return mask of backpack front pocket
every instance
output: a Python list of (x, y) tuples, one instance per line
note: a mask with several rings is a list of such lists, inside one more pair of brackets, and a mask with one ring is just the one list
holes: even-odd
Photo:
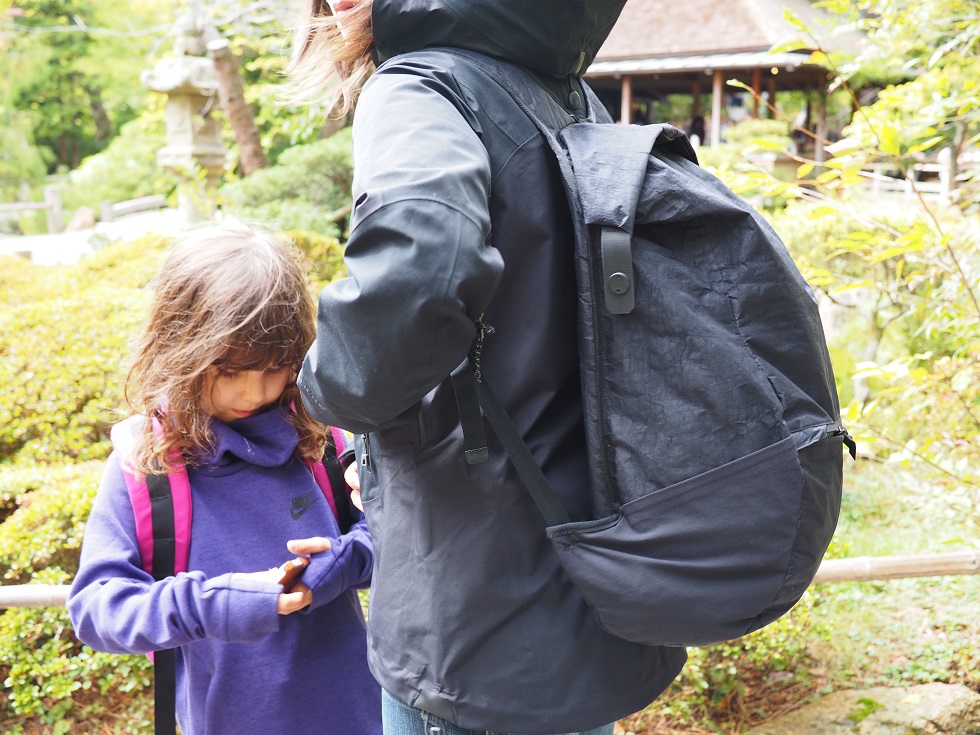
[(804, 479), (795, 442), (789, 438), (702, 474), (648, 494), (624, 505), (618, 518), (549, 527), (548, 534), (564, 568), (608, 632), (634, 642), (655, 645), (698, 646), (733, 639), (748, 633), (761, 612), (770, 606), (785, 581), (798, 526), (803, 494)]

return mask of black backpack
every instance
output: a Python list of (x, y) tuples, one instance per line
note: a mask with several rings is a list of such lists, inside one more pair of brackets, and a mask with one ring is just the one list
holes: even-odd
[(841, 501), (843, 444), (856, 451), (841, 421), (834, 377), (815, 297), (777, 235), (760, 214), (699, 165), (686, 135), (670, 125), (613, 125), (588, 87), (591, 106), (606, 122), (582, 122), (557, 113), (549, 92), (521, 67), (470, 52), (446, 49), (417, 52), (453, 55), (455, 73), (472, 90), (491, 83), (502, 86), (547, 139), (562, 173), (574, 225), (581, 380), (595, 520), (572, 523), (481, 374), (478, 359), (486, 324), (468, 361), (453, 374), (470, 463), (486, 458), (479, 407), (500, 439), (544, 516), (547, 534), (564, 567), (607, 631), (635, 643), (685, 646), (706, 645), (743, 636), (775, 620), (795, 605), (811, 582), (836, 528)]

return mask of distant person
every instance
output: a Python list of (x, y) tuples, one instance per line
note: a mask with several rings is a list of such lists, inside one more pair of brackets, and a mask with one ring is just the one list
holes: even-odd
[(687, 133), (693, 147), (696, 148), (706, 143), (706, 139), (705, 120), (703, 116), (699, 115), (693, 118), (688, 128)]
[(302, 368), (299, 384), (306, 407), (317, 419), (367, 436), (357, 440), (362, 498), (377, 551), (369, 620), (371, 670), (381, 683), (386, 735), (459, 735), (497, 733), (612, 735), (615, 720), (641, 710), (667, 687), (686, 661), (685, 649), (634, 644), (605, 632), (561, 566), (545, 532), (544, 520), (489, 427), (489, 460), (469, 465), (451, 373), (473, 349), (480, 352), (478, 364), (574, 521), (593, 518), (579, 369), (573, 225), (558, 163), (546, 140), (515, 101), (492, 82), (475, 89), (460, 80), (480, 62), (464, 55), (468, 50), (521, 66), (548, 90), (539, 98), (542, 117), (610, 120), (581, 79), (623, 8), (623, 0), (311, 0), (294, 42), (293, 86), (331, 109), (340, 83), (339, 113), (347, 113), (374, 59), (381, 63), (361, 91), (353, 122), (354, 204), (345, 260), (350, 276), (327, 286), (320, 295), (317, 339)]
[[(176, 648), (177, 720), (184, 735), (378, 735), (380, 731), (380, 690), (367, 668), (365, 624), (355, 589), (369, 584), (374, 550), (363, 519), (342, 536), (333, 512), (307, 464), (322, 458), (328, 430), (307, 414), (294, 383), (302, 360), (315, 335), (314, 307), (298, 252), (267, 234), (235, 225), (195, 231), (174, 245), (153, 284), (155, 295), (127, 377), (127, 396), (139, 413), (113, 428), (114, 445), (84, 535), (79, 568), (67, 602), (77, 638), (100, 651), (136, 654)], [(177, 464), (186, 466), (193, 500), (188, 570), (157, 582), (144, 568), (126, 476), (159, 474)], [(315, 551), (300, 583), (288, 594), (278, 582), (293, 538), (313, 539), (291, 548), (293, 554)]]

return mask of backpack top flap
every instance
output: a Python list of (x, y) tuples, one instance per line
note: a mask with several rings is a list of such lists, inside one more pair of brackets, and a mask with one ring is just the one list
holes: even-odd
[(633, 232), (636, 214), (648, 166), (649, 156), (655, 145), (675, 153), (696, 164), (696, 155), (686, 136), (675, 127), (666, 124), (615, 126), (600, 124), (579, 123), (560, 130), (559, 137), (570, 159), (585, 224), (617, 228), (629, 233)]
[(800, 449), (840, 428), (836, 388), (815, 297), (775, 232), (762, 217), (713, 175), (699, 167), (684, 135), (669, 125), (633, 126), (575, 123), (557, 133), (574, 176), (567, 184), (575, 221), (580, 304), (580, 354), (587, 434), (597, 509), (608, 509), (726, 464), (792, 436)]

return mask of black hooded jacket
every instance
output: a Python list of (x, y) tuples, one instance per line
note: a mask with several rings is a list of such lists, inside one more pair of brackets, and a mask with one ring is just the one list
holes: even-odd
[(556, 114), (586, 119), (606, 113), (593, 109), (577, 75), (588, 66), (617, 18), (625, 0), (373, 0), (373, 30), (381, 65), (362, 92), (354, 120), (355, 203), (345, 258), (350, 276), (326, 287), (320, 297), (317, 339), (299, 376), (304, 402), (317, 419), (368, 436), (360, 443), (362, 499), (375, 542), (375, 569), (369, 616), (370, 666), (384, 688), (399, 699), (466, 728), (534, 734), (589, 730), (642, 709), (672, 681), (685, 661), (684, 649), (635, 645), (605, 633), (563, 572), (544, 532), (544, 521), (488, 426), (489, 462), (467, 465), (450, 374), (472, 349), (480, 317), (495, 328), (482, 350), (483, 371), (574, 521), (591, 517), (577, 358), (576, 297), (569, 212), (555, 158), (533, 124), (499, 87), (469, 88), (456, 72), (463, 59), (421, 49), (458, 48), (487, 54), (528, 67), (553, 94)]

